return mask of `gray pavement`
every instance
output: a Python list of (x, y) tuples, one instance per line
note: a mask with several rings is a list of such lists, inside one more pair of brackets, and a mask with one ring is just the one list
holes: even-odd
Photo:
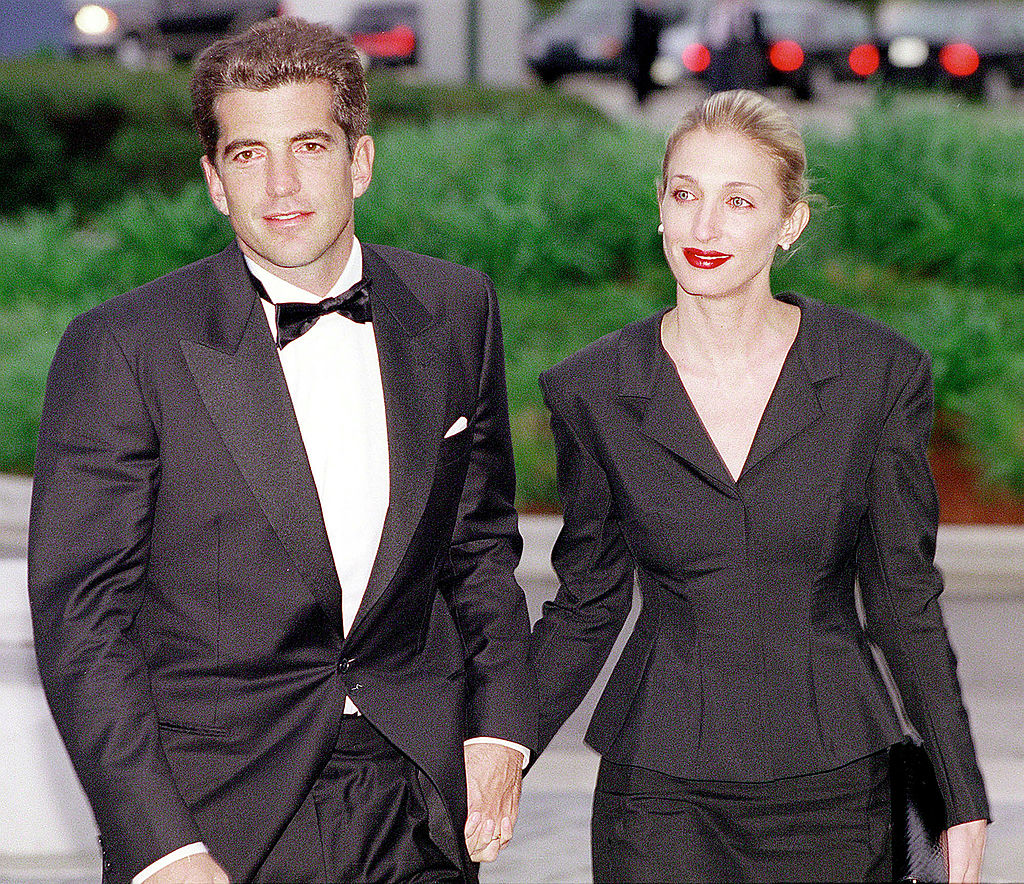
[[(971, 712), (979, 754), (992, 797), (995, 822), (991, 829), (983, 880), (995, 882), (1024, 881), (1024, 651), (1024, 529), (944, 528), (940, 532), (940, 561), (948, 577), (944, 608), (959, 660), (966, 701)], [(582, 735), (603, 682), (603, 676), (526, 778), (515, 840), (496, 862), (482, 867), (483, 884), (531, 884), (535, 882), (584, 882), (590, 879), (589, 810), (598, 757), (582, 743)], [(0, 884), (83, 884), (99, 881), (96, 856), (83, 852), (55, 857), (21, 855), (0, 829)], [(523, 518), (525, 549), (519, 576), (525, 588), (532, 617), (537, 618), (543, 601), (553, 595), (556, 587), (547, 558), (560, 522), (551, 518)], [(6, 569), (0, 568), (0, 580), (23, 583), (23, 562), (30, 481), (0, 475), (0, 558), (14, 558)], [(31, 660), (25, 606), (9, 598), (0, 607), (4, 619), (20, 621), (7, 634), (19, 636), (16, 648), (0, 648), (0, 684), (17, 668), (23, 677)], [(7, 777), (18, 775), (0, 765), (0, 791), (9, 792)], [(605, 672), (609, 670), (631, 626), (629, 622)]]

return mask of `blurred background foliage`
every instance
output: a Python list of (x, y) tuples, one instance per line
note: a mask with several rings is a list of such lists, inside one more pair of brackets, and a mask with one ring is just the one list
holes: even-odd
[[(674, 284), (660, 251), (654, 190), (662, 153), (661, 138), (612, 123), (586, 105), (553, 92), (432, 89), (378, 76), (370, 83), (378, 162), (370, 192), (357, 203), (357, 230), (365, 241), (388, 243), (477, 267), (494, 277), (502, 306), (521, 503), (528, 508), (552, 507), (557, 502), (550, 435), (536, 380), (539, 372), (592, 340), (674, 301)], [(884, 99), (859, 115), (848, 135), (807, 139), (816, 191), (827, 201), (798, 250), (775, 270), (775, 286), (858, 309), (892, 325), (932, 352), (942, 436), (961, 444), (991, 482), (1024, 492), (1024, 244), (1024, 123), (996, 110), (893, 112)], [(30, 471), (46, 369), (62, 330), (73, 314), (223, 246), (232, 232), (210, 204), (198, 173), (199, 146), (190, 129), (185, 71), (129, 74), (110, 66), (34, 60), (0, 67), (0, 470)]]

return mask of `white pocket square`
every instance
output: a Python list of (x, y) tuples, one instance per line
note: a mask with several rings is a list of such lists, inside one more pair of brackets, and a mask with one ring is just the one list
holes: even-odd
[(466, 417), (460, 416), (447, 431), (443, 437), (447, 439), (465, 430), (468, 426), (468, 422)]

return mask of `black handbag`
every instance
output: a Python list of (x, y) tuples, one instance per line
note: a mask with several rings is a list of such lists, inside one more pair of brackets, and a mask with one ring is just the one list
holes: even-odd
[(903, 741), (892, 746), (889, 751), (889, 764), (892, 818), (893, 878), (898, 882), (948, 882), (947, 866), (941, 843), (941, 836), (946, 827), (945, 807), (930, 760), (923, 746), (909, 737)]

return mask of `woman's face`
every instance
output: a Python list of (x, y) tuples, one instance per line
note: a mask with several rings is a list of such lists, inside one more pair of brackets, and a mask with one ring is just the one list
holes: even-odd
[(665, 189), (660, 201), (660, 216), (664, 227), (663, 244), (666, 257), (680, 290), (688, 294), (716, 298), (750, 294), (770, 296), (769, 274), (776, 247), (793, 243), (806, 225), (808, 209), (802, 202), (787, 216), (784, 212), (784, 196), (778, 180), (777, 162), (756, 142), (734, 131), (714, 132), (697, 129), (679, 139), (669, 159)]

